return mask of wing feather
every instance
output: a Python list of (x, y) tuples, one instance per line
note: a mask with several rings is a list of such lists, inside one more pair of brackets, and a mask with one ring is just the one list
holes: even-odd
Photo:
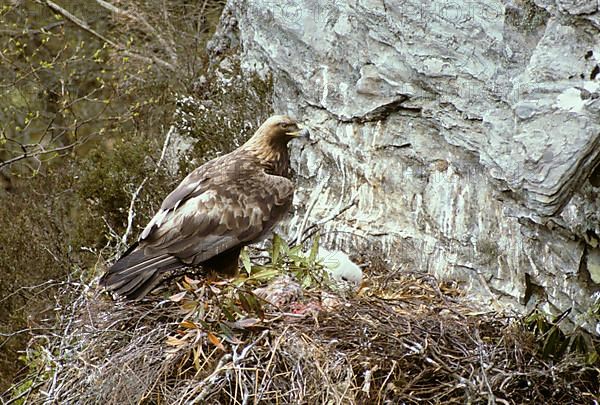
[(263, 145), (268, 155), (261, 154), (253, 143), (252, 147), (242, 148), (206, 163), (192, 172), (166, 197), (158, 211), (142, 232), (139, 239), (104, 275), (100, 283), (108, 289), (132, 299), (140, 299), (160, 282), (165, 274), (189, 265), (201, 264), (210, 269), (234, 274), (241, 247), (263, 238), (286, 213), (292, 203), (293, 183), (285, 177), (269, 174), (274, 172), (286, 175), (289, 162), (287, 150), (283, 153), (268, 150), (271, 145)]
[(164, 201), (159, 211), (144, 230), (140, 239), (140, 245), (147, 255), (167, 254), (178, 258), (188, 264), (199, 264), (221, 253), (239, 245), (247, 244), (260, 238), (274, 226), (288, 210), (293, 192), (293, 183), (285, 177), (271, 175), (257, 169), (256, 163), (241, 156), (226, 155), (196, 170), (186, 177), (182, 182)]

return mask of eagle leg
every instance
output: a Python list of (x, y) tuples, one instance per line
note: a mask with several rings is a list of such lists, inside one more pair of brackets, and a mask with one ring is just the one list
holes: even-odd
[(213, 271), (221, 275), (228, 277), (233, 277), (237, 275), (239, 270), (239, 257), (242, 247), (243, 246), (236, 246), (209, 259), (201, 263), (202, 267), (210, 271)]

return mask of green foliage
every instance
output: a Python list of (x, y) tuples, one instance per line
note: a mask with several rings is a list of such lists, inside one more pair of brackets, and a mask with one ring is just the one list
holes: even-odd
[[(183, 327), (187, 329), (201, 329), (212, 337), (212, 343), (218, 346), (223, 341), (234, 342), (239, 340), (247, 330), (259, 328), (265, 313), (264, 306), (265, 302), (253, 293), (256, 288), (263, 287), (278, 277), (288, 275), (299, 282), (303, 290), (308, 290), (328, 287), (329, 279), (321, 263), (317, 261), (318, 237), (314, 239), (312, 246), (308, 251), (303, 251), (301, 245), (290, 247), (279, 235), (275, 234), (268, 252), (268, 259), (266, 263), (252, 263), (247, 249), (242, 250), (241, 259), (244, 270), (240, 275), (231, 281), (214, 281), (204, 285), (185, 276), (181, 284), (184, 291), (175, 295), (171, 299), (180, 303), (182, 310), (187, 313)], [(171, 344), (176, 346), (178, 342), (171, 339)]]
[[(0, 34), (0, 49), (3, 59), (0, 69), (0, 138), (5, 141), (0, 148), (0, 162), (25, 154), (35, 157), (25, 159), (18, 165), (10, 165), (10, 175), (18, 178), (40, 170), (44, 163), (70, 152), (73, 148), (51, 151), (71, 145), (76, 146), (103, 135), (119, 132), (121, 128), (131, 126), (131, 112), (127, 110), (126, 96), (114, 85), (118, 72), (123, 66), (107, 67), (104, 62), (108, 52), (100, 40), (81, 30), (76, 30), (49, 9), (34, 2), (21, 2), (17, 5), (5, 7), (0, 14), (0, 24), (7, 29)], [(102, 15), (103, 11), (93, 2), (87, 7), (73, 5), (73, 12), (85, 15)], [(96, 18), (91, 28), (101, 30), (106, 29), (106, 19)]]
[[(103, 148), (93, 149), (81, 165), (76, 192), (77, 198), (85, 203), (79, 215), (78, 223), (82, 232), (81, 236), (88, 246), (102, 246), (108, 241), (107, 237), (116, 234), (121, 235), (126, 230), (129, 207), (133, 194), (146, 177), (154, 173), (156, 167), (154, 161), (160, 155), (160, 143), (148, 138), (140, 137), (132, 141), (116, 140), (110, 153)], [(149, 218), (157, 209), (162, 199), (174, 186), (178, 179), (172, 177), (166, 170), (162, 169), (148, 179), (137, 198), (135, 208), (136, 213), (134, 230), (138, 230), (145, 225)], [(91, 238), (85, 240), (85, 233)]]
[(46, 361), (44, 354), (36, 350), (32, 350), (25, 356), (19, 356), (19, 359), (22, 363), (27, 365), (27, 374), (29, 377), (22, 380), (11, 390), (11, 403), (18, 405), (24, 405), (28, 403), (27, 397), (30, 391), (34, 388), (36, 381), (49, 379), (53, 375), (54, 371), (54, 367)]
[(318, 234), (314, 239), (311, 248), (307, 251), (303, 251), (302, 245), (289, 246), (279, 235), (274, 234), (271, 247), (269, 251), (269, 261), (264, 264), (257, 264), (243, 265), (248, 273), (248, 277), (239, 277), (237, 281), (240, 285), (252, 280), (267, 281), (281, 274), (289, 274), (299, 281), (303, 289), (319, 287), (326, 287), (330, 285), (331, 281), (328, 274), (324, 269), (323, 264), (319, 262), (317, 257), (319, 242)]
[(186, 102), (182, 100), (178, 104), (178, 113), (185, 118), (186, 127), (180, 129), (199, 141), (194, 145), (194, 155), (210, 158), (229, 152), (240, 146), (258, 127), (261, 123), (273, 113), (270, 101), (272, 90), (272, 82), (270, 78), (264, 80), (255, 74), (246, 74), (242, 72), (238, 60), (228, 60), (225, 70), (221, 67), (208, 69), (202, 77), (193, 92), (194, 100)]
[(598, 350), (600, 350), (600, 342), (581, 330), (576, 330), (570, 333), (566, 334), (559, 329), (559, 324), (571, 310), (569, 310), (552, 320), (549, 320), (546, 314), (537, 309), (535, 309), (522, 320), (527, 329), (532, 332), (536, 339), (540, 355), (545, 359), (549, 359), (557, 361), (568, 355), (578, 355), (584, 357), (586, 363), (592, 365), (597, 363), (600, 359), (598, 355)]
[[(50, 169), (29, 179), (29, 192), (19, 189), (3, 197), (0, 206), (0, 266), (2, 273), (0, 280), (0, 288), (2, 299), (0, 303), (0, 333), (7, 333), (32, 327), (39, 327), (42, 319), (54, 319), (53, 305), (47, 301), (52, 298), (52, 288), (47, 284), (48, 280), (63, 278), (66, 269), (77, 268), (87, 256), (84, 252), (74, 251), (70, 241), (74, 228), (70, 213), (76, 211), (77, 204), (72, 198), (73, 178)], [(7, 372), (17, 369), (18, 364), (16, 357), (27, 335), (21, 334), (2, 340), (2, 352), (0, 352), (0, 370)], [(26, 289), (21, 287), (41, 285), (39, 289)]]

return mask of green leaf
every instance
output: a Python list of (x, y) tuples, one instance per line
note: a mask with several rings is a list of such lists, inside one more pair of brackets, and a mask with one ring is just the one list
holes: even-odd
[(264, 312), (261, 304), (252, 293), (248, 293), (246, 297), (250, 306), (253, 310), (260, 318), (264, 318)]
[(231, 284), (235, 287), (238, 288), (245, 284), (246, 281), (250, 280), (250, 277), (243, 275), (239, 275), (239, 276), (232, 280)]
[(256, 266), (259, 267), (259, 271), (253, 273), (248, 279), (249, 280), (263, 281), (267, 281), (275, 277), (281, 273), (279, 269), (268, 266)]
[(224, 305), (222, 305), (221, 310), (222, 312), (229, 321), (235, 321), (236, 318), (234, 314), (237, 312), (232, 303), (228, 302)]
[(274, 234), (272, 245), (271, 260), (273, 264), (277, 264), (279, 262), (280, 254), (282, 250), (283, 241), (281, 237), (277, 234)]
[(247, 248), (243, 248), (241, 252), (240, 257), (244, 268), (247, 274), (250, 275), (251, 273), (252, 267), (250, 259)]
[(295, 256), (300, 256), (301, 252), (302, 254), (301, 250), (302, 246), (301, 245), (297, 245), (289, 249), (289, 255), (290, 257)]
[(310, 286), (312, 282), (312, 276), (311, 278), (310, 274), (307, 274), (303, 277), (301, 285), (303, 287), (301, 288), (306, 288), (310, 287)]
[(238, 296), (240, 303), (242, 307), (247, 313), (251, 313), (252, 312), (252, 308), (246, 296), (247, 295), (242, 292), (239, 292)]
[(305, 265), (306, 258), (300, 255), (294, 255), (290, 254), (288, 257), (288, 261), (291, 261), (294, 266), (296, 266), (301, 267), (304, 263)]
[(311, 265), (315, 263), (317, 258), (318, 252), (319, 247), (320, 235), (318, 232), (313, 239), (312, 247), (311, 247), (309, 255), (308, 260)]
[(202, 319), (197, 319), (195, 322), (200, 324), (205, 331), (206, 331), (210, 330), (210, 324)]
[(219, 327), (221, 330), (222, 334), (226, 337), (230, 339), (233, 339), (234, 335), (234, 333), (232, 329), (227, 325), (223, 322), (219, 322)]

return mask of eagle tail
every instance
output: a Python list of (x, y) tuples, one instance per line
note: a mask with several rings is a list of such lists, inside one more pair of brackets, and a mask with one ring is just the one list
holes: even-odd
[(128, 299), (135, 300), (141, 299), (161, 282), (163, 273), (169, 271), (185, 267), (185, 264), (175, 257), (167, 254), (151, 255), (149, 256), (144, 254), (143, 249), (137, 249), (137, 244), (135, 244), (114, 264), (110, 268), (103, 276), (100, 281), (100, 285), (113, 292)]

